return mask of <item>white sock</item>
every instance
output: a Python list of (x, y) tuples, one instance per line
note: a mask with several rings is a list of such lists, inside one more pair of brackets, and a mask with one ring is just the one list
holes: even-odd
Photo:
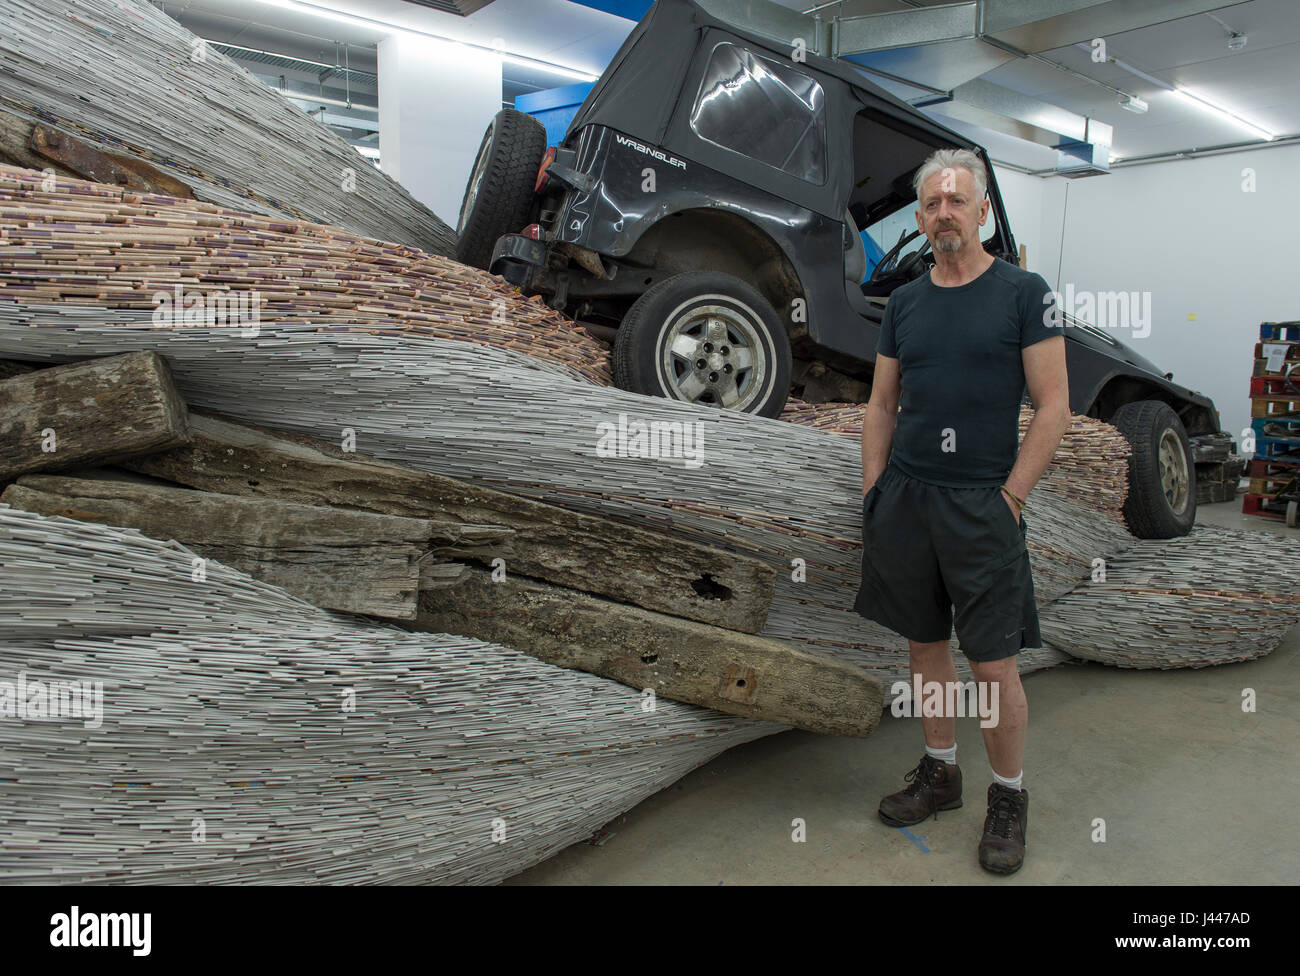
[(955, 765), (956, 743), (952, 747), (946, 748), (937, 748), (926, 745), (926, 753), (935, 758), (944, 761), (945, 763)]
[(993, 770), (993, 777), (995, 782), (1005, 787), (1018, 791), (1022, 791), (1023, 770), (1013, 778), (1007, 778), (999, 775)]

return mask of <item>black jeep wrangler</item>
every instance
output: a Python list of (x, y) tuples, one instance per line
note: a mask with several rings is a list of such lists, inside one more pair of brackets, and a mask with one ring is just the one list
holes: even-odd
[[(983, 246), (996, 258), (1016, 263), (1017, 249), (986, 151), (869, 82), (854, 65), (805, 52), (716, 19), (691, 0), (658, 0), (629, 36), (586, 98), (559, 146), (549, 147), (540, 121), (506, 108), (489, 124), (468, 182), (459, 219), (458, 259), (493, 272), (614, 338), (614, 380), (623, 389), (777, 417), (810, 363), (869, 384), (884, 305), (894, 288), (928, 271), (929, 241), (914, 227), (912, 178), (925, 157), (938, 148), (969, 148), (986, 161), (993, 228)], [(1170, 538), (1188, 532), (1196, 514), (1195, 470), (1189, 434), (1223, 438), (1213, 401), (1184, 387), (1109, 334), (1065, 316), (1071, 410), (1117, 425), (1134, 446), (1126, 518), (1135, 535)], [(862, 229), (878, 240), (900, 235), (867, 276)]]

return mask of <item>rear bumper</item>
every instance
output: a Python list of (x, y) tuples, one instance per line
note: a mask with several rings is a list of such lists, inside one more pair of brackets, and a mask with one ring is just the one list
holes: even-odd
[(547, 246), (544, 242), (517, 234), (506, 234), (499, 238), (494, 248), (489, 267), (491, 273), (500, 275), (510, 283), (527, 289), (529, 282), (536, 270), (545, 267), (547, 256)]

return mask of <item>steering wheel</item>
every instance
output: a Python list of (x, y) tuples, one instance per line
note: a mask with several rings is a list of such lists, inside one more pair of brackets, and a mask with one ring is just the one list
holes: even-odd
[(898, 241), (880, 260), (872, 270), (869, 282), (878, 285), (894, 279), (910, 279), (914, 268), (930, 253), (930, 242), (928, 238), (918, 249), (899, 260), (899, 256), (907, 245), (917, 237), (922, 235), (922, 231), (916, 229), (910, 233), (903, 231)]

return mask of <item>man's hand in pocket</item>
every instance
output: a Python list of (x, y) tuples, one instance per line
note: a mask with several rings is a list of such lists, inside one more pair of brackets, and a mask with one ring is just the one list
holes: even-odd
[(999, 495), (1005, 503), (1011, 510), (1018, 525), (1020, 522), (1020, 514), (1019, 510), (1015, 504), (1003, 491), (999, 490)]

